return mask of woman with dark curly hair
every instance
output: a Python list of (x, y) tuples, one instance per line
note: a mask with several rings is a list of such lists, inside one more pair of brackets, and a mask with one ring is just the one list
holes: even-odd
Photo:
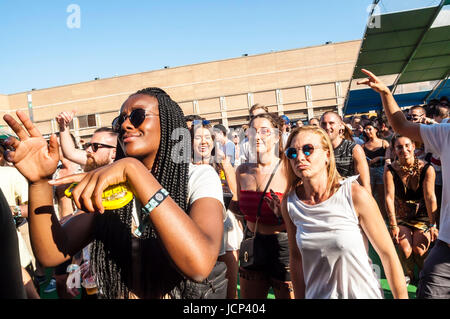
[(397, 135), (392, 138), (392, 147), (398, 159), (388, 166), (384, 174), (384, 179), (386, 190), (386, 208), (389, 219), (389, 226), (394, 242), (399, 248), (399, 256), (402, 262), (405, 274), (414, 283), (416, 282), (414, 276), (414, 265), (417, 264), (422, 270), (425, 257), (431, 242), (437, 239), (438, 233), (436, 222), (437, 201), (434, 190), (435, 178), (435, 171), (431, 165), (420, 160), (414, 155), (415, 145), (408, 137)]

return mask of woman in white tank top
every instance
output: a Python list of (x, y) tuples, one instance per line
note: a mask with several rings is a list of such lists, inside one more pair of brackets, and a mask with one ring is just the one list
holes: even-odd
[(372, 264), (368, 255), (367, 236), (381, 259), (389, 285), (395, 298), (408, 298), (403, 272), (397, 254), (378, 207), (372, 196), (361, 186), (356, 181), (357, 176), (343, 180), (336, 170), (331, 143), (325, 131), (313, 126), (297, 128), (291, 134), (287, 143), (286, 158), (290, 185), (282, 204), (282, 213), (286, 223), (289, 241), (291, 274), (296, 298), (312, 298), (316, 299), (327, 298), (384, 298), (379, 280), (372, 268)]

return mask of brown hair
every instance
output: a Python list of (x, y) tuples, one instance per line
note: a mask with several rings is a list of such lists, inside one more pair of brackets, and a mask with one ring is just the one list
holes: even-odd
[(253, 111), (258, 109), (262, 109), (267, 113), (269, 113), (269, 110), (267, 106), (262, 105), (258, 103), (256, 104), (255, 104), (250, 108), (249, 113), (251, 115)]
[(255, 119), (259, 118), (263, 118), (269, 120), (274, 128), (278, 130), (279, 146), (278, 155), (281, 159), (284, 156), (282, 139), (282, 128), (284, 124), (284, 120), (280, 117), (279, 116), (272, 113), (263, 113), (255, 116), (250, 119), (249, 124), (249, 128), (252, 127), (252, 124)]

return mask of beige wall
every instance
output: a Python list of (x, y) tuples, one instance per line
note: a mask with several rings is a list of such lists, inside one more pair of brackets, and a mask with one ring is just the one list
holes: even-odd
[[(226, 125), (237, 125), (245, 123), (249, 107), (254, 103), (261, 103), (269, 106), (271, 110), (295, 118), (307, 118), (321, 114), (323, 110), (341, 108), (357, 57), (360, 44), (358, 40), (270, 53), (159, 70), (39, 90), (32, 91), (34, 120), (43, 133), (47, 134), (56, 130), (55, 124), (50, 122), (57, 114), (63, 111), (75, 110), (78, 116), (96, 114), (99, 122), (96, 126), (107, 126), (116, 115), (121, 105), (129, 95), (142, 88), (154, 86), (163, 88), (181, 107), (185, 114), (198, 114), (216, 122), (220, 122)], [(22, 109), (27, 110), (27, 92), (5, 96), (0, 95), (0, 112)], [(95, 128), (75, 130), (76, 135), (90, 135)], [(0, 126), (5, 124), (0, 119)]]

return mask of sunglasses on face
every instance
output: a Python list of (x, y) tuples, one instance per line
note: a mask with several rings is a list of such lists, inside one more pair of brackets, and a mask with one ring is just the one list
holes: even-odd
[(210, 124), (210, 121), (206, 120), (194, 120), (192, 124), (195, 126), (200, 125), (205, 126)]
[(99, 143), (86, 143), (83, 145), (83, 149), (86, 150), (91, 146), (94, 153), (98, 151), (99, 148), (116, 148), (115, 146)]
[(264, 127), (257, 130), (256, 130), (252, 128), (250, 132), (251, 133), (250, 135), (254, 137), (258, 134), (262, 137), (267, 137), (271, 135), (272, 134), (272, 130), (269, 128), (264, 128)]
[(160, 116), (156, 114), (149, 111), (147, 111), (141, 108), (138, 108), (133, 110), (130, 114), (131, 115), (122, 114), (114, 119), (112, 123), (112, 127), (115, 132), (120, 132), (121, 127), (124, 122), (125, 122), (127, 118), (129, 119), (131, 124), (136, 128), (140, 126), (144, 121), (146, 117), (155, 116)]
[[(314, 151), (317, 147), (315, 147), (311, 144), (306, 144), (302, 146), (301, 150), (306, 157), (308, 157), (312, 155)], [(286, 157), (290, 159), (296, 159), (298, 156), (298, 151), (296, 148), (290, 147), (285, 152)]]

